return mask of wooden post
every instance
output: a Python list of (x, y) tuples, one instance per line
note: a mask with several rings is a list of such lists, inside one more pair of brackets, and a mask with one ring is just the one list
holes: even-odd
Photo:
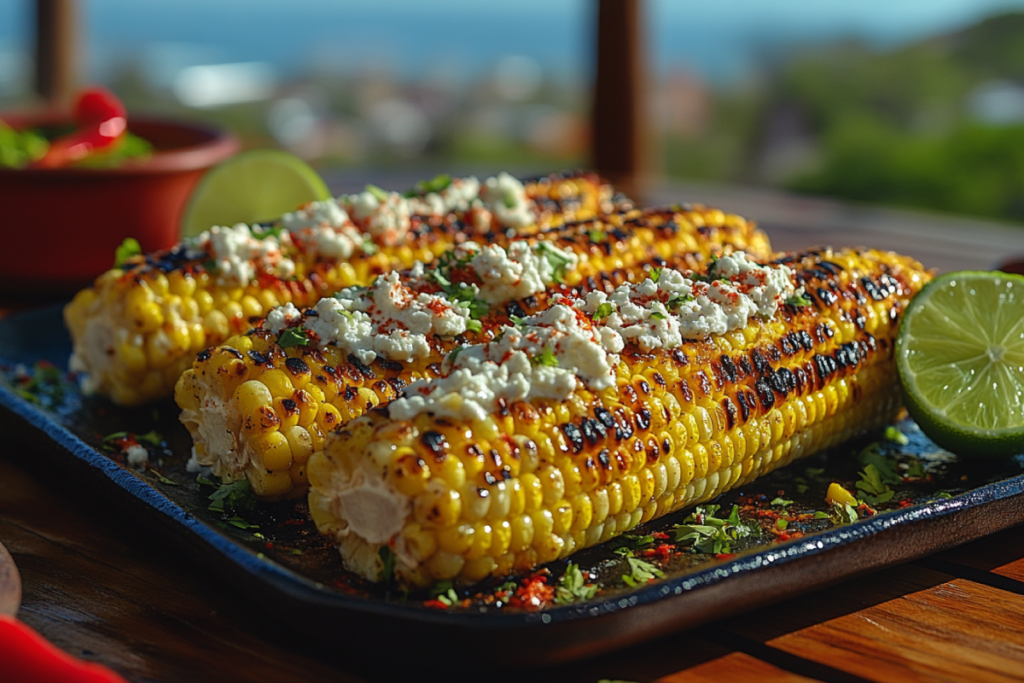
[(641, 0), (599, 0), (598, 7), (596, 78), (592, 114), (592, 159), (594, 168), (638, 201), (649, 160), (647, 145), (646, 79), (644, 53), (641, 40), (643, 16)]
[(52, 107), (67, 106), (76, 87), (77, 17), (75, 0), (35, 0), (36, 37), (35, 46), (35, 87), (37, 92)]

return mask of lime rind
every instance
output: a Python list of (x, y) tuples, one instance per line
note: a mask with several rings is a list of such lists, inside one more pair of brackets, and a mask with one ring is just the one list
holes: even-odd
[(908, 410), (929, 437), (941, 446), (961, 454), (1010, 455), (1024, 453), (1024, 277), (996, 272), (962, 271), (935, 278), (913, 299), (903, 317), (896, 346), (896, 358)]
[(257, 149), (243, 152), (223, 162), (206, 173), (196, 186), (182, 215), (181, 230), (182, 237), (192, 237), (216, 225), (250, 224), (275, 220), (283, 214), (311, 201), (325, 200), (331, 197), (328, 187), (318, 173), (304, 161), (284, 151), (265, 149)]

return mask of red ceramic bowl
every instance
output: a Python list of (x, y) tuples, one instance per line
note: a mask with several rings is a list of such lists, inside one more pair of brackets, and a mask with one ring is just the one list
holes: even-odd
[[(111, 169), (0, 169), (0, 234), (3, 240), (0, 252), (0, 288), (4, 293), (53, 295), (70, 293), (86, 285), (113, 265), (115, 248), (127, 237), (136, 237), (145, 252), (173, 246), (179, 239), (179, 222), (188, 197), (203, 172), (238, 151), (238, 141), (228, 133), (197, 125), (133, 117), (129, 118), (129, 130), (153, 144), (155, 152), (152, 157)], [(52, 115), (4, 115), (3, 119), (17, 129), (63, 122)]]

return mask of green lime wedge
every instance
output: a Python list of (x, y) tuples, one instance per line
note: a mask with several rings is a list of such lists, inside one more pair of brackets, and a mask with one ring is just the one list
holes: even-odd
[(930, 282), (910, 303), (902, 321), (896, 346), (896, 358), (907, 408), (924, 432), (938, 445), (963, 456), (985, 455), (998, 456), (1024, 453), (1024, 277), (997, 272), (962, 271), (943, 275)]
[(220, 164), (206, 173), (193, 191), (183, 215), (181, 226), (182, 238), (192, 237), (215, 225), (230, 226), (240, 222), (251, 224), (271, 221), (309, 201), (329, 199), (331, 195), (320, 175), (304, 161), (283, 151), (258, 149), (243, 152)]

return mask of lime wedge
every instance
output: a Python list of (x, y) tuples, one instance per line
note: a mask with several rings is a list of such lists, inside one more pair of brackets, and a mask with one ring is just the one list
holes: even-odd
[(997, 272), (962, 271), (943, 275), (930, 282), (910, 303), (902, 321), (896, 346), (896, 358), (908, 411), (928, 436), (937, 444), (960, 455), (1012, 455), (1024, 453), (1024, 277)]
[(309, 201), (329, 199), (331, 195), (326, 185), (317, 172), (301, 159), (282, 151), (257, 149), (243, 152), (220, 164), (206, 173), (193, 191), (183, 215), (181, 226), (182, 238), (192, 237), (215, 225), (230, 226), (240, 222), (246, 223), (269, 222)]

